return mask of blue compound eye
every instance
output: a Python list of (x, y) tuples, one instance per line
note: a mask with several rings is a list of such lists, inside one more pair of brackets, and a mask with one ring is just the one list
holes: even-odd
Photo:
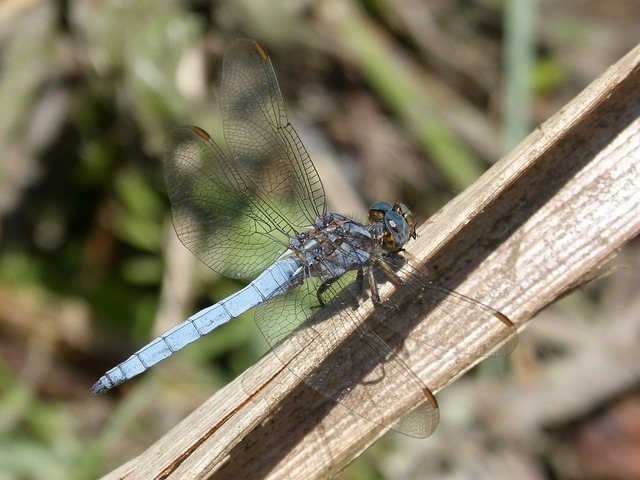
[(375, 210), (387, 212), (386, 211), (392, 210), (393, 206), (389, 203), (380, 201), (382, 202), (377, 202), (373, 203), (370, 207), (370, 210)]
[(394, 211), (387, 211), (384, 216), (384, 220), (386, 229), (385, 240), (385, 244), (388, 249), (393, 251), (401, 249), (408, 240), (411, 235), (411, 230), (408, 223), (402, 215)]
[(392, 210), (393, 206), (387, 202), (375, 202), (370, 206), (369, 211), (369, 221), (375, 222), (383, 220), (385, 213)]

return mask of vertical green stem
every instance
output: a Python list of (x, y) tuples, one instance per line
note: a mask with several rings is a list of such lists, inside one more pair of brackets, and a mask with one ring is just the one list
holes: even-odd
[(530, 131), (531, 93), (531, 83), (533, 64), (535, 60), (535, 42), (536, 0), (506, 0), (505, 5), (505, 36), (504, 57), (505, 61), (504, 84), (505, 94), (503, 117), (503, 139), (504, 149), (508, 150), (519, 142)]

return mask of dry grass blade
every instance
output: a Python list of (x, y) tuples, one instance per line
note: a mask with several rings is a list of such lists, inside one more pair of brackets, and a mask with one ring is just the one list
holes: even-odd
[[(521, 328), (528, 319), (615, 254), (616, 250), (640, 230), (640, 47), (635, 48), (567, 106), (537, 130), (419, 231), (420, 237), (411, 250), (441, 284), (501, 310)], [(305, 387), (272, 355), (268, 355), (250, 370), (252, 376), (262, 379), (249, 399), (238, 379), (223, 389), (140, 456), (104, 478), (212, 478), (219, 474), (219, 478), (327, 478), (335, 475), (384, 432)], [(413, 370), (436, 391), (472, 366), (473, 357), (466, 361), (436, 355), (410, 359)], [(269, 388), (276, 383), (289, 387), (276, 397)], [(483, 338), (471, 336), (469, 343), (483, 349)], [(303, 361), (292, 352), (292, 361)]]

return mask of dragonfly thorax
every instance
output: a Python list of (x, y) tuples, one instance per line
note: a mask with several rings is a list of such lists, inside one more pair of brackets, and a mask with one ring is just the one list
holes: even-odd
[(336, 278), (351, 270), (358, 269), (368, 264), (372, 253), (379, 249), (375, 236), (371, 229), (351, 219), (338, 214), (329, 214), (317, 219), (313, 228), (306, 232), (297, 235), (290, 240), (290, 249), (302, 262), (308, 275), (312, 275), (325, 278)]

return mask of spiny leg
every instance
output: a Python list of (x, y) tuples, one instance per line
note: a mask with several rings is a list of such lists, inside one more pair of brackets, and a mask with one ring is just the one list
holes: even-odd
[(399, 286), (404, 286), (407, 282), (402, 279), (389, 265), (389, 264), (382, 259), (378, 259), (375, 264), (380, 266), (387, 277), (394, 285)]
[[(363, 284), (363, 269), (361, 268), (357, 270), (355, 282), (356, 289), (356, 293), (354, 301), (356, 309), (358, 307), (359, 299), (362, 298), (362, 294), (364, 289)], [(323, 300), (322, 296), (331, 286), (331, 285), (341, 278), (337, 277), (325, 281), (321, 284), (316, 293), (317, 299), (320, 307), (324, 307), (327, 303)]]
[(320, 307), (325, 307), (326, 304), (323, 299), (322, 296), (331, 286), (334, 282), (335, 282), (340, 278), (333, 278), (323, 282), (318, 289), (316, 293), (316, 296)]
[(356, 281), (357, 296), (358, 298), (362, 298), (363, 292), (364, 279), (363, 278), (363, 269), (359, 268), (357, 272), (356, 278), (355, 283)]
[[(395, 307), (386, 302), (383, 302), (380, 296), (378, 285), (375, 278), (374, 269), (374, 265), (369, 268), (368, 275), (370, 288), (372, 295), (372, 300), (376, 305), (390, 309)], [(392, 283), (397, 286), (403, 286), (407, 283), (402, 280), (384, 260), (379, 259), (375, 264), (380, 266), (383, 272)]]

